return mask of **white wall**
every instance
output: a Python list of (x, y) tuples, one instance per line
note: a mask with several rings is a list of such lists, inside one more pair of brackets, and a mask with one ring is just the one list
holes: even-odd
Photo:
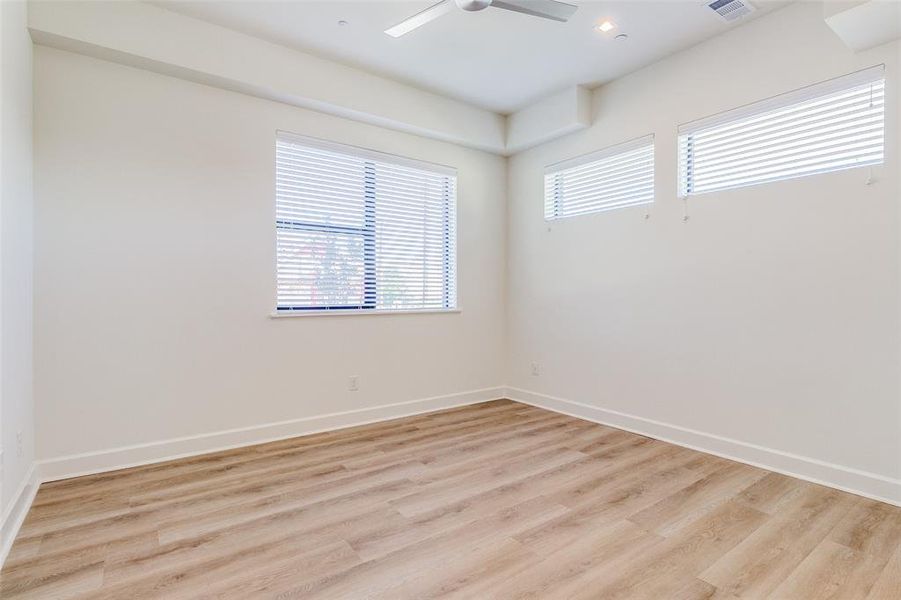
[[(819, 3), (797, 3), (600, 88), (595, 94), (593, 127), (510, 158), (509, 180), (508, 384), (540, 395), (513, 393), (575, 412), (599, 415), (713, 450), (722, 437), (745, 444), (723, 444), (721, 452), (763, 456), (759, 461), (790, 459), (801, 469), (818, 469), (823, 461), (839, 477), (860, 475), (890, 495), (901, 475), (901, 397), (899, 393), (899, 113), (899, 46), (897, 42), (854, 55), (825, 25)], [(887, 65), (887, 163), (875, 169), (876, 185), (865, 187), (866, 171), (853, 170), (701, 196), (689, 200), (690, 221), (684, 224), (676, 189), (676, 128), (679, 124), (879, 63)], [(656, 202), (648, 222), (641, 207), (560, 221), (548, 227), (542, 216), (542, 168), (546, 165), (650, 133), (656, 133)], [(530, 375), (533, 360), (540, 364), (540, 376)], [(547, 395), (583, 404), (555, 403)]]
[[(0, 114), (0, 275), (0, 406), (0, 441), (2, 445), (2, 477), (0, 481), (0, 514), (3, 518), (3, 534), (7, 534), (7, 521), (23, 488), (34, 457), (34, 409), (32, 391), (32, 73), (32, 45), (26, 29), (26, 7), (24, 2), (0, 1), (2, 56)], [(10, 540), (0, 540), (0, 563), (5, 543)], [(16, 438), (20, 433), (22, 442), (20, 449)]]
[[(56, 475), (100, 464), (74, 455), (324, 415), (511, 384), (514, 396), (593, 417), (901, 502), (901, 212), (899, 208), (899, 43), (853, 55), (825, 25), (820, 4), (797, 3), (607, 85), (594, 94), (592, 127), (505, 160), (496, 156), (40, 46), (35, 52), (35, 246), (35, 369), (39, 458), (67, 464)], [(274, 280), (273, 145), (276, 128), (456, 166), (459, 170), (459, 314), (313, 317), (271, 320)], [(692, 198), (687, 224), (676, 196), (676, 126), (682, 123), (879, 63), (887, 64), (887, 165), (873, 170), (878, 183), (867, 188), (865, 171), (853, 170)], [(647, 222), (640, 207), (547, 224), (542, 219), (542, 170), (545, 165), (650, 133), (657, 134), (657, 201)], [(203, 450), (187, 443), (112, 453), (106, 467), (177, 450)], [(349, 375), (360, 376), (360, 392), (345, 391)], [(541, 376), (530, 375), (532, 361), (539, 363)]]
[(503, 152), (506, 120), (502, 115), (339, 63), (272, 43), (147, 3), (133, 0), (97, 1), (40, 1), (32, 2), (29, 12), (29, 28), (35, 42), (190, 80), (394, 129), (494, 152)]
[[(502, 383), (505, 186), (505, 158), (214, 88), (45, 47), (35, 47), (35, 197), (37, 222), (35, 264), (35, 368), (39, 457), (45, 459), (493, 387)], [(274, 142), (277, 128), (458, 167), (459, 314), (333, 316), (269, 319), (274, 305)], [(361, 391), (347, 392), (347, 378), (358, 375)]]

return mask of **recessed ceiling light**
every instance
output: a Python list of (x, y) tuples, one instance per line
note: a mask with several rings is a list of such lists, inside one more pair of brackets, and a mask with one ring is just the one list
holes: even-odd
[(348, 21), (344, 20), (339, 20), (337, 23), (338, 25), (343, 27), (348, 25)]
[(628, 35), (624, 33), (623, 33), (616, 35), (614, 39), (617, 41), (624, 41), (628, 39)]
[(607, 20), (596, 26), (596, 29), (602, 32), (606, 33), (612, 30), (617, 26), (611, 21)]

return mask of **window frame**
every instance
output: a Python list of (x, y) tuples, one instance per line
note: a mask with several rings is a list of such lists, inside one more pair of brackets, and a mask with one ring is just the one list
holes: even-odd
[[(656, 200), (656, 137), (655, 133), (649, 133), (602, 149), (551, 164), (544, 167), (543, 173), (544, 187), (543, 208), (544, 222), (549, 223), (629, 208), (653, 204)], [(598, 208), (570, 214), (564, 214), (562, 210), (564, 204), (560, 197), (559, 182), (555, 181), (554, 185), (555, 191), (553, 199), (549, 202), (547, 181), (548, 177), (556, 176), (563, 172), (648, 148), (650, 148), (650, 200), (637, 201), (619, 205), (602, 205)], [(628, 188), (630, 184), (626, 183), (624, 187)]]
[(883, 104), (883, 129), (882, 146), (883, 154), (881, 162), (865, 162), (857, 164), (849, 164), (774, 178), (727, 185), (696, 191), (695, 160), (695, 136), (717, 128), (736, 124), (745, 119), (751, 119), (807, 102), (813, 101), (859, 87), (885, 82), (885, 64), (880, 64), (751, 103), (679, 125), (677, 129), (676, 142), (677, 167), (676, 171), (678, 196), (683, 198), (762, 185), (851, 169), (877, 166), (885, 163), (885, 108)]
[[(269, 315), (274, 318), (325, 315), (459, 313), (459, 293), (457, 234), (457, 168), (312, 137), (277, 129), (274, 162), (274, 176), (278, 169), (278, 141), (284, 141), (316, 149), (339, 153), (361, 159), (364, 163), (364, 224), (360, 227), (316, 223), (278, 218), (278, 201), (277, 182), (274, 182), (275, 192), (274, 212), (276, 261), (275, 278), (275, 308)], [(376, 224), (376, 162), (423, 170), (445, 176), (443, 196), (446, 200), (443, 205), (444, 214), (443, 241), (444, 255), (442, 260), (443, 272), (443, 308), (426, 308), (404, 309), (379, 308), (377, 303)], [(362, 304), (310, 306), (280, 306), (278, 300), (278, 230), (318, 232), (346, 236), (359, 236), (363, 238), (364, 286)], [(449, 194), (448, 188), (453, 188), (453, 192)], [(452, 178), (454, 186), (449, 185)]]

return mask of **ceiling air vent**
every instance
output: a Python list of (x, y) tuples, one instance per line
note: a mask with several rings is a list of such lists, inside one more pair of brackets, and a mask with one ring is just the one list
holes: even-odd
[(753, 5), (747, 0), (717, 0), (708, 4), (709, 8), (713, 10), (724, 20), (728, 22), (734, 21), (754, 11)]

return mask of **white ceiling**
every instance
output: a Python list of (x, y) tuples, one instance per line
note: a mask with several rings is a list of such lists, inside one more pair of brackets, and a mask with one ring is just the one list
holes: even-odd
[[(494, 8), (469, 13), (458, 9), (396, 40), (382, 31), (438, 0), (399, 0), (201, 1), (165, 0), (153, 4), (277, 43), (365, 69), (409, 84), (502, 113), (512, 112), (538, 99), (575, 84), (597, 86), (727, 30), (735, 24), (726, 24), (701, 0), (614, 1), (570, 0), (580, 8), (569, 22), (561, 23)], [(785, 5), (789, 1), (753, 0), (758, 10), (738, 24)], [(618, 25), (609, 35), (595, 31), (592, 27), (608, 18)], [(614, 41), (616, 33), (627, 33), (628, 41)], [(338, 20), (349, 22), (339, 27)]]

